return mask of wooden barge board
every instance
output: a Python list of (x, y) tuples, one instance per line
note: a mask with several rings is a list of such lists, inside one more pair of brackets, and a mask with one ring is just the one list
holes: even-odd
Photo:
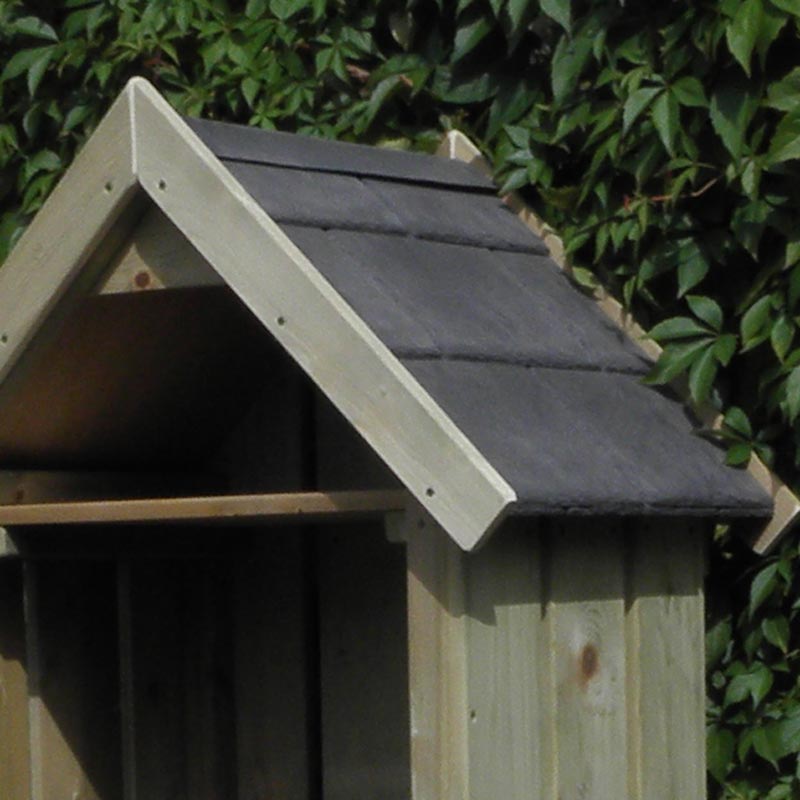
[(380, 515), (405, 509), (409, 495), (403, 490), (371, 491), (315, 492), (123, 500), (83, 502), (57, 502), (36, 504), (0, 506), (0, 526), (37, 525), (165, 523), (232, 523), (283, 522), (298, 518), (339, 518), (349, 516)]

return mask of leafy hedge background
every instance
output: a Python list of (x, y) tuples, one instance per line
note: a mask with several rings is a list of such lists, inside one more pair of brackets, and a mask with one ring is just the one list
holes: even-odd
[[(657, 3), (628, 0), (430, 0), (338, 2), (334, 0), (41, 0), (0, 0), (0, 262), (127, 78), (143, 74), (182, 112), (323, 136), (431, 150), (447, 128), (461, 128), (486, 150), (506, 191), (515, 189), (562, 235), (579, 281), (590, 287), (599, 279), (627, 304), (666, 350), (649, 379), (657, 384), (685, 374), (695, 400), (712, 402), (726, 413), (725, 437), (731, 464), (744, 464), (754, 449), (792, 485), (800, 486), (800, 336), (800, 0), (679, 0)], [(711, 556), (708, 633), (710, 794), (712, 798), (800, 798), (800, 647), (798, 536), (790, 536), (773, 556), (758, 560), (735, 538), (720, 531)]]

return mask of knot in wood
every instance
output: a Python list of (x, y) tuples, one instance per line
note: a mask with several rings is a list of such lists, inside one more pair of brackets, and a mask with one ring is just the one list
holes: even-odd
[(582, 685), (586, 686), (591, 679), (596, 675), (599, 670), (599, 652), (595, 645), (590, 643), (584, 646), (580, 654), (580, 680)]

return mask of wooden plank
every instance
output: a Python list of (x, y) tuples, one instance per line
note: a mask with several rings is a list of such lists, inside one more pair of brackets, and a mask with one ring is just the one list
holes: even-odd
[(306, 492), (260, 495), (242, 495), (203, 497), (37, 504), (9, 506), (0, 506), (0, 525), (102, 524), (160, 522), (164, 523), (213, 522), (232, 524), (269, 521), (282, 522), (310, 518), (323, 518), (344, 516), (377, 515), (403, 509), (408, 499), (404, 491), (388, 490), (323, 493), (319, 492)]
[(109, 274), (99, 292), (105, 294), (144, 291), (167, 288), (183, 288), (203, 286), (223, 286), (224, 282), (220, 276), (197, 251), (188, 240), (156, 206), (150, 206), (126, 243), (120, 249), (109, 269)]
[(150, 85), (138, 78), (132, 82), (138, 177), (144, 189), (220, 274), (226, 282), (388, 464), (407, 487), (464, 548), (471, 549), (491, 530), (515, 498), (514, 491), (422, 388), (399, 361), (331, 287), (309, 261)]
[(63, 800), (70, 797), (85, 800), (121, 800), (120, 729), (118, 694), (115, 595), (113, 570), (107, 564), (91, 563), (42, 562), (25, 564), (26, 617), (28, 628), (27, 655), (30, 697), (29, 704), (32, 775), (31, 800)]
[(679, 520), (639, 522), (631, 533), (630, 542), (626, 633), (628, 653), (628, 732), (632, 756), (629, 766), (629, 796), (634, 800), (700, 800), (706, 796), (704, 618), (703, 589), (705, 538), (702, 523)]
[(317, 568), (319, 579), (320, 649), (323, 796), (328, 800), (408, 800), (411, 792), (410, 779), (407, 641), (404, 548), (387, 542), (378, 523), (328, 529), (319, 532)]
[(12, 251), (0, 272), (0, 382), (4, 379), (47, 317), (77, 278), (89, 285), (98, 278), (97, 274), (80, 274), (87, 260), (136, 192), (138, 184), (134, 171), (132, 148), (130, 91), (126, 91), (118, 98)]
[(625, 682), (626, 674), (624, 622), (624, 553), (622, 533), (609, 526), (608, 519), (561, 523), (550, 539), (551, 557), (549, 568), (550, 598), (547, 611), (553, 658), (556, 712), (555, 731), (555, 759), (556, 796), (563, 800), (626, 797), (628, 772)]
[(545, 619), (543, 524), (505, 526), (482, 550), (465, 558), (467, 599), (467, 686), (469, 709), (469, 784), (471, 800), (524, 800), (555, 797), (552, 787), (554, 690), (548, 629)]
[(310, 611), (307, 590), (308, 568), (304, 544), (296, 531), (282, 530), (263, 541), (251, 557), (237, 561), (234, 584), (235, 633), (234, 652), (235, 664), (236, 738), (238, 753), (238, 800), (304, 800), (315, 796), (316, 782), (312, 778), (319, 768), (312, 763), (311, 697), (309, 693), (309, 659), (316, 646), (308, 640), (306, 629)]
[(178, 797), (208, 800), (235, 796), (235, 773), (236, 769), (230, 587), (233, 571), (232, 559), (223, 557), (212, 561), (132, 561), (120, 566), (120, 640), (125, 800), (173, 800)]
[(411, 727), (411, 775), (413, 800), (470, 800), (467, 680), (464, 555), (444, 531), (423, 513), (409, 514), (407, 556), (408, 582), (409, 674)]
[(4, 800), (30, 800), (31, 795), (30, 782), (31, 771), (28, 714), (28, 691), (26, 669), (26, 641), (23, 602), (22, 567), (17, 563), (1, 563), (0, 568), (0, 680), (0, 783)]

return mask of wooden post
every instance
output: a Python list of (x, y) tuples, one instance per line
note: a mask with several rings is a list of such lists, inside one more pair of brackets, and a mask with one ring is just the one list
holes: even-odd
[(679, 520), (649, 523), (596, 520), (538, 521), (505, 528), (479, 553), (463, 554), (430, 518), (420, 515), (408, 521), (408, 596), (413, 800), (577, 800), (615, 798), (634, 800), (700, 800), (705, 797), (703, 605), (702, 596), (703, 534), (698, 524)]
[(0, 564), (0, 657), (0, 788), (4, 800), (30, 800), (30, 764), (28, 710), (28, 693), (26, 667), (26, 641), (23, 610), (22, 566), (19, 562), (6, 561)]

